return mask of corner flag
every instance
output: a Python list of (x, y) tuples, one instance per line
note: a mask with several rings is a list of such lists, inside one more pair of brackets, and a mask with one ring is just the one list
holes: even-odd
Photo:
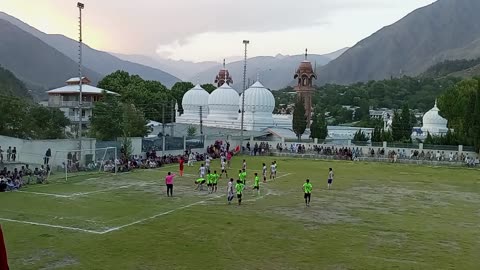
[(0, 225), (0, 270), (9, 270), (9, 268), (7, 259), (7, 255), (2, 229)]

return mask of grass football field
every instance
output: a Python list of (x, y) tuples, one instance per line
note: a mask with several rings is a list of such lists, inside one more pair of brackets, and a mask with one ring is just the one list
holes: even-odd
[[(0, 222), (3, 228), (11, 269), (229, 269), (233, 270), (256, 269), (423, 269), (480, 269), (480, 175), (479, 170), (378, 163), (360, 163), (279, 158), (275, 158), (278, 163), (278, 179), (261, 185), (261, 194), (257, 195), (251, 189), (245, 190), (243, 206), (227, 205), (225, 196), (226, 180), (222, 178), (217, 194), (195, 191), (193, 182), (197, 175), (199, 163), (192, 167), (186, 167), (185, 177), (175, 177), (174, 198), (166, 198), (164, 178), (168, 169), (176, 173), (178, 166), (150, 170), (140, 170), (115, 176), (108, 174), (79, 175), (70, 178), (68, 182), (57, 180), (49, 184), (29, 186), (21, 191), (0, 194)], [(269, 164), (274, 157), (247, 157), (249, 187), (253, 182), (253, 172), (261, 173), (262, 162)], [(310, 178), (313, 186), (311, 207), (305, 208), (302, 187), (306, 178)], [(331, 190), (325, 190), (329, 166), (333, 168), (336, 176)], [(241, 164), (241, 157), (236, 157), (229, 172), (236, 177)], [(220, 170), (219, 160), (212, 162), (212, 169)]]

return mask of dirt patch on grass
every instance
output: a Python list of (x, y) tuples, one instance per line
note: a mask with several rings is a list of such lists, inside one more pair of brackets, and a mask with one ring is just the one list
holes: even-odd
[[(366, 185), (364, 186), (355, 186), (345, 190), (323, 190), (314, 194), (311, 207), (307, 208), (302, 204), (297, 204), (290, 206), (286, 206), (273, 208), (273, 213), (288, 217), (289, 218), (310, 222), (305, 224), (306, 229), (316, 228), (317, 224), (358, 223), (362, 221), (358, 211), (365, 211), (383, 215), (396, 214), (404, 214), (411, 211), (418, 211), (424, 209), (429, 209), (435, 207), (449, 207), (458, 201), (476, 204), (480, 203), (480, 194), (469, 192), (464, 192), (452, 190), (455, 186), (444, 186), (449, 190), (434, 190), (430, 191), (398, 186), (390, 186), (384, 185), (372, 186)], [(429, 211), (425, 210), (425, 214), (433, 215)], [(378, 235), (377, 238), (381, 239), (383, 235)], [(399, 241), (403, 240), (401, 236)]]
[(41, 270), (45, 270), (62, 269), (66, 267), (73, 266), (79, 263), (77, 260), (72, 257), (68, 256), (65, 257), (59, 260), (55, 261), (51, 263), (47, 266), (42, 268), (39, 269)]

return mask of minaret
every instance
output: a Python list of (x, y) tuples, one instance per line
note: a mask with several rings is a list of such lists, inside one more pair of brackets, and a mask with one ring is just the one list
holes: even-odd
[(215, 79), (215, 85), (216, 83), (218, 88), (219, 87), (226, 83), (229, 85), (233, 83), (232, 77), (230, 76), (229, 72), (226, 68), (225, 59), (223, 61), (223, 67), (219, 72)]
[(305, 60), (301, 62), (299, 67), (295, 73), (294, 77), (297, 81), (297, 85), (294, 90), (295, 90), (297, 94), (297, 98), (302, 99), (304, 102), (305, 109), (307, 121), (307, 128), (309, 128), (311, 123), (312, 109), (312, 99), (313, 93), (315, 89), (313, 86), (313, 80), (318, 78), (317, 77), (310, 61), (308, 61), (308, 49), (305, 49)]

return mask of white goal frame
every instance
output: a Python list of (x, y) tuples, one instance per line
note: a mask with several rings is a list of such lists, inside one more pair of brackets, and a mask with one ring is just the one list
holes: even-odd
[[(104, 171), (105, 163), (105, 159), (108, 151), (113, 149), (114, 153), (113, 166), (114, 172), (112, 172), (116, 175), (118, 171), (118, 166), (117, 161), (118, 157), (117, 152), (117, 147), (105, 147), (103, 148), (98, 148), (77, 150), (56, 150), (54, 155), (51, 160), (55, 163), (60, 161), (60, 164), (53, 164), (53, 166), (63, 165), (65, 177), (65, 181), (68, 181), (68, 177), (69, 171), (69, 166), (72, 161), (68, 159), (68, 153), (80, 153), (77, 161), (81, 164), (85, 161), (85, 153), (93, 154), (93, 161), (96, 165), (97, 160), (100, 160), (101, 163), (99, 165), (98, 172)], [(103, 154), (101, 159), (97, 159), (96, 155), (97, 151), (101, 151), (104, 150)], [(89, 164), (84, 164), (79, 167), (86, 168)], [(50, 178), (50, 174), (53, 168), (50, 168), (48, 175)]]

